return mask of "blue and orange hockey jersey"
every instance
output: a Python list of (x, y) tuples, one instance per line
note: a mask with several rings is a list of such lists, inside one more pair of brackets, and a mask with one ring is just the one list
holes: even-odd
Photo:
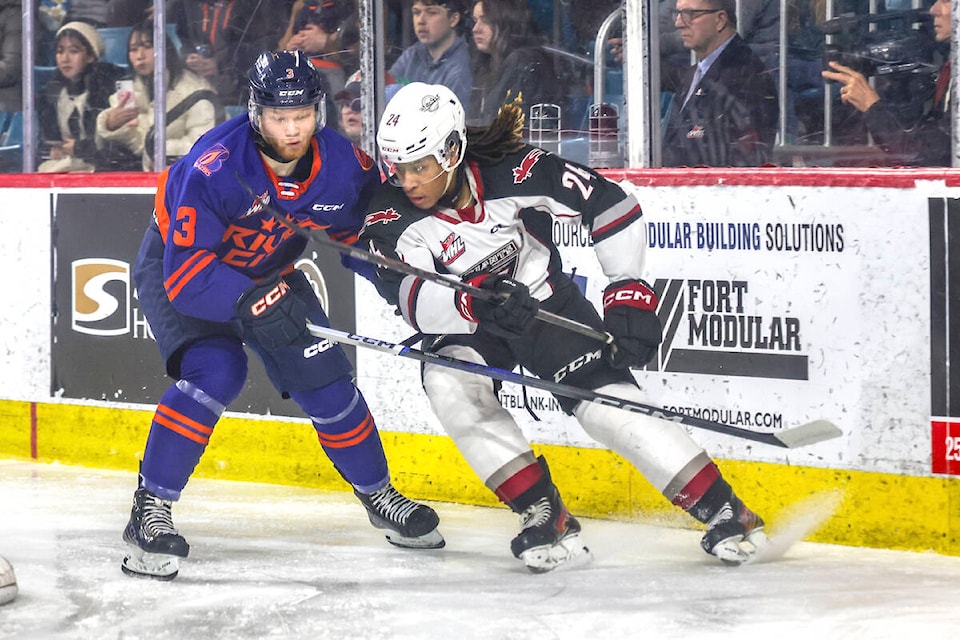
[[(313, 164), (308, 178), (300, 183), (280, 178), (264, 164), (255, 143), (255, 135), (245, 116), (231, 119), (203, 135), (188, 154), (160, 174), (155, 204), (155, 218), (164, 242), (164, 279), (168, 298), (180, 313), (213, 321), (229, 321), (236, 301), (256, 280), (289, 268), (306, 247), (306, 240), (274, 219), (240, 182), (240, 176), (258, 195), (298, 226), (324, 230), (332, 240), (353, 245), (360, 231), (367, 203), (380, 183), (380, 173), (372, 159), (337, 132), (324, 128), (313, 137)], [(348, 257), (342, 263), (368, 278), (372, 277), (372, 267)]]

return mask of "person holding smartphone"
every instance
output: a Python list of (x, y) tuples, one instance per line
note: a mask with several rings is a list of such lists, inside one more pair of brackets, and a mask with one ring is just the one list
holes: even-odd
[[(134, 73), (134, 78), (121, 80), (116, 83), (117, 91), (110, 99), (111, 108), (102, 111), (97, 118), (97, 140), (100, 145), (116, 143), (141, 158), (143, 171), (154, 171), (154, 63), (153, 20), (147, 20), (134, 27), (129, 34), (127, 52), (130, 67)], [(208, 81), (187, 68), (182, 60), (171, 52), (176, 51), (170, 39), (166, 38), (167, 61), (166, 104), (166, 157), (175, 159), (185, 155), (200, 136), (224, 118), (219, 99)]]

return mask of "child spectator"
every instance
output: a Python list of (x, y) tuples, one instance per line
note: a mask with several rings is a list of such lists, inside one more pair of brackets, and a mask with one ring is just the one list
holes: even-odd
[[(154, 60), (153, 21), (149, 20), (133, 28), (127, 42), (127, 56), (134, 75), (131, 85), (132, 90), (120, 90), (110, 97), (111, 108), (102, 111), (97, 118), (97, 143), (102, 146), (111, 142), (121, 145), (142, 159), (143, 171), (154, 171)], [(175, 55), (167, 55), (166, 87), (166, 157), (172, 160), (185, 155), (200, 136), (222, 119), (222, 106), (208, 81), (185, 67), (183, 62)], [(167, 37), (165, 45), (168, 52), (175, 52), (174, 44)]]

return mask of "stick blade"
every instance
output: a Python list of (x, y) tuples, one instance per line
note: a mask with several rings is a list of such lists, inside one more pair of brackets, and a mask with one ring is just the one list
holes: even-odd
[(773, 434), (776, 439), (786, 448), (797, 448), (807, 446), (842, 436), (843, 432), (834, 424), (827, 420), (817, 420)]

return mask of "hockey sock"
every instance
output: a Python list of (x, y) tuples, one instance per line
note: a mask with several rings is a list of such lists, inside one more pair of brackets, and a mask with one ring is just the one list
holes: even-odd
[(305, 392), (292, 392), (291, 396), (311, 418), (323, 450), (341, 474), (359, 492), (369, 494), (385, 486), (389, 481), (388, 466), (375, 422), (362, 395), (346, 376), (325, 387)]
[(141, 484), (149, 491), (166, 500), (177, 500), (206, 448), (214, 427), (228, 404), (240, 394), (246, 377), (246, 357), (239, 342), (217, 338), (198, 342), (184, 352), (181, 362), (181, 379), (169, 388), (161, 399), (154, 415), (141, 467)]
[(495, 492), (498, 498), (506, 504), (516, 513), (521, 513), (527, 508), (549, 493), (552, 483), (545, 460), (541, 455), (536, 463), (526, 466), (497, 487)]
[(713, 517), (733, 496), (733, 491), (731, 487), (723, 478), (715, 463), (711, 462), (698, 472), (690, 482), (672, 499), (672, 503), (682, 508), (699, 521), (705, 523), (709, 522)]

